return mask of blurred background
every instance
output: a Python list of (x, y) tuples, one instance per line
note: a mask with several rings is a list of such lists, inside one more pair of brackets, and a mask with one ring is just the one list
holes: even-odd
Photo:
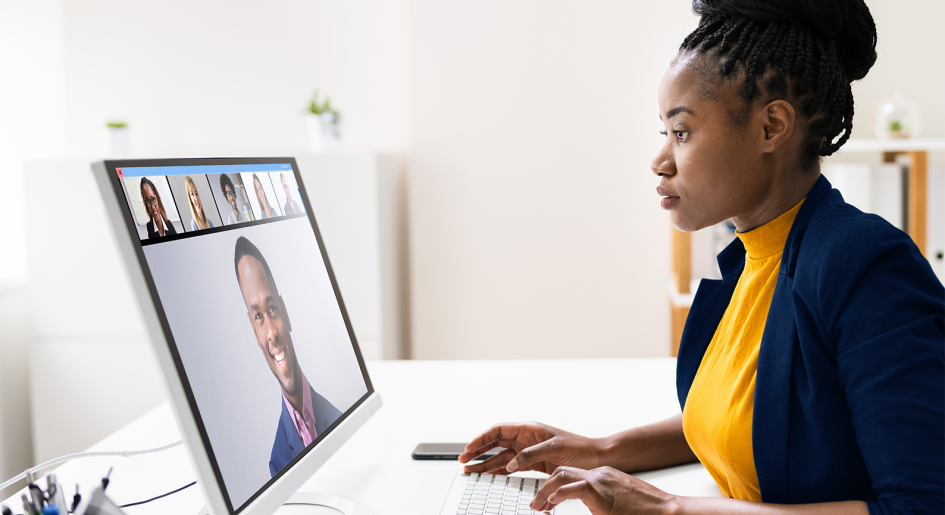
[[(650, 357), (672, 354), (669, 286), (673, 256), (669, 218), (660, 208), (649, 164), (661, 142), (656, 89), (681, 40), (698, 24), (688, 1), (406, 0), (227, 0), (0, 0), (0, 371), (0, 476), (6, 478), (41, 460), (84, 449), (164, 400), (164, 389), (88, 168), (90, 161), (111, 156), (140, 157), (297, 156), (359, 339), (368, 359), (486, 359)], [(917, 105), (924, 140), (945, 139), (945, 109), (941, 100), (944, 3), (940, 0), (869, 0), (879, 33), (879, 60), (868, 76), (853, 86), (857, 106), (853, 138), (874, 139), (869, 117), (875, 106), (897, 91)], [(902, 225), (904, 205), (900, 163), (882, 164), (880, 152), (858, 152), (828, 157), (823, 168), (853, 203)], [(927, 256), (941, 278), (945, 234), (945, 152), (933, 149), (929, 154)], [(304, 110), (317, 89), (340, 112), (340, 145), (328, 152), (312, 153)], [(712, 276), (713, 228), (692, 237), (692, 278)], [(126, 123), (127, 147), (110, 146), (108, 122)]]

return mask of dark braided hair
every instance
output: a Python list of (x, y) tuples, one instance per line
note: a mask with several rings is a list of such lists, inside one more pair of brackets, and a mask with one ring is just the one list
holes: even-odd
[[(718, 61), (718, 68), (704, 62), (697, 66), (702, 75), (712, 74), (723, 80), (742, 84), (739, 93), (749, 106), (757, 99), (768, 102), (778, 99), (787, 100), (809, 120), (806, 128), (807, 156), (803, 167), (810, 168), (817, 164), (821, 156), (831, 156), (850, 138), (854, 106), (850, 82), (864, 77), (876, 60), (876, 27), (864, 0), (693, 0), (693, 11), (701, 17), (699, 25), (681, 44), (680, 52), (693, 52)], [(709, 90), (703, 86), (703, 92), (710, 96)]]

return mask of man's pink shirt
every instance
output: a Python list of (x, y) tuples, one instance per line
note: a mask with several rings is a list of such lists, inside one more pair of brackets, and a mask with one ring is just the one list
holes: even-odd
[(302, 413), (297, 412), (283, 393), (283, 399), (298, 432), (305, 446), (310, 445), (313, 440), (317, 437), (315, 426), (315, 420), (313, 414), (313, 408), (311, 390), (309, 383), (305, 375), (299, 370), (301, 378), (301, 383), (300, 387), (303, 388), (303, 400)]

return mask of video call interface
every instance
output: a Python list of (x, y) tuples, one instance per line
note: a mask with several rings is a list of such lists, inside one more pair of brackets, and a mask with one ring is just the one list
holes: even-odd
[(257, 495), (271, 480), (329, 432), (338, 419), (369, 392), (303, 202), (291, 163), (189, 166), (130, 167), (116, 168), (135, 229), (186, 376), (229, 502), (237, 513)]

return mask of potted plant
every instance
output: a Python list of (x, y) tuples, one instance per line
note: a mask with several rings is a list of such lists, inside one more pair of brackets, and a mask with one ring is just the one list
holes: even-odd
[(332, 106), (329, 98), (325, 97), (324, 101), (319, 101), (319, 93), (316, 89), (306, 109), (306, 124), (310, 151), (317, 152), (336, 150), (340, 147), (339, 114)]
[(131, 154), (131, 145), (129, 128), (127, 122), (123, 121), (109, 121), (106, 125), (106, 132), (103, 151), (106, 155), (113, 156), (127, 156)]

